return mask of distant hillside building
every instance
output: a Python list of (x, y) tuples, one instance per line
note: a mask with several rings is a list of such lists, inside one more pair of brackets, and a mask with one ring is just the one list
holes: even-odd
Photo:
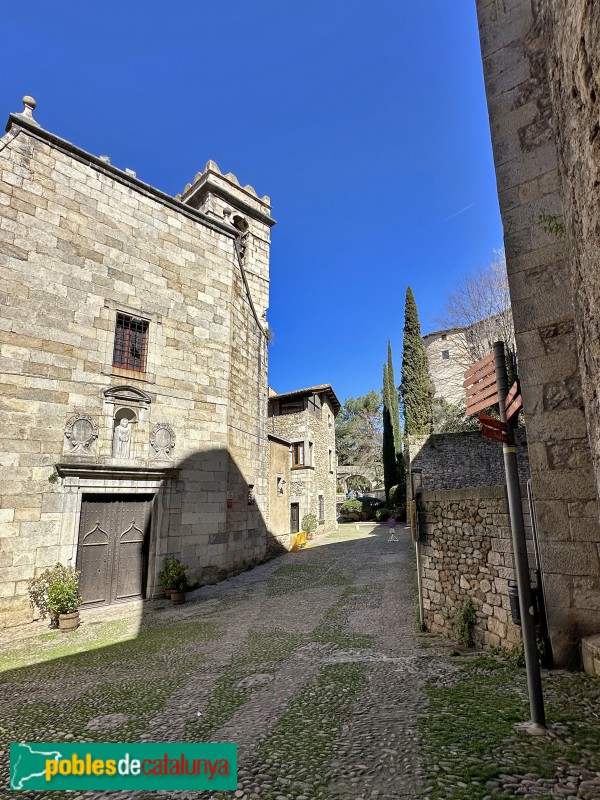
[[(316, 514), (318, 522), (318, 533), (336, 530), (336, 470), (335, 419), (342, 406), (330, 385), (320, 385), (296, 391), (280, 394), (270, 392), (268, 404), (268, 420), (267, 431), (271, 440), (271, 453), (277, 446), (275, 438), (284, 443), (289, 443), (288, 453), (290, 474), (289, 486), (281, 487), (281, 504), (286, 500), (288, 516), (278, 510), (277, 523), (272, 513), (270, 527), (273, 535), (281, 539), (283, 544), (287, 543), (286, 536), (300, 530), (303, 517), (310, 513)], [(273, 471), (269, 478), (271, 490), (281, 478), (285, 480), (284, 471)]]

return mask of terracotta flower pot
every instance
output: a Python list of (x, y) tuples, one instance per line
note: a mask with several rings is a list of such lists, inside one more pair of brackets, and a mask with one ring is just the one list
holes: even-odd
[(185, 602), (186, 594), (187, 593), (173, 590), (171, 592), (171, 600), (173, 604), (181, 604)]
[(79, 627), (79, 610), (72, 612), (63, 614), (59, 614), (59, 629), (64, 632), (72, 631)]

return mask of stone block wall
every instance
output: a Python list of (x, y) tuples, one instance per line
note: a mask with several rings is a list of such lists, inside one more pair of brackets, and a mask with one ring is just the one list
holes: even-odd
[[(479, 431), (457, 433), (435, 434), (425, 437), (409, 437), (407, 452), (411, 470), (422, 470), (422, 489), (429, 491), (439, 489), (457, 489), (463, 487), (496, 486), (506, 483), (502, 448), (501, 444), (485, 438)], [(517, 429), (515, 436), (518, 448), (519, 476), (522, 483), (529, 479), (529, 460), (525, 430)]]
[[(0, 624), (29, 616), (26, 580), (57, 560), (75, 565), (82, 495), (87, 494), (155, 494), (147, 592), (152, 595), (161, 558), (167, 551), (182, 557), (194, 579), (211, 580), (265, 558), (266, 536), (268, 443), (266, 438), (267, 346), (235, 249), (236, 230), (225, 217), (209, 216), (168, 197), (38, 127), (27, 115), (12, 115), (8, 134), (0, 142), (0, 269), (4, 290), (0, 327), (0, 463), (2, 487), (0, 502)], [(116, 314), (120, 311), (148, 321), (148, 360), (144, 373), (112, 366)], [(104, 393), (125, 384), (137, 393), (130, 455), (125, 460), (112, 457), (115, 402)], [(75, 451), (65, 432), (70, 421), (84, 412), (98, 429), (88, 447)], [(160, 456), (150, 438), (157, 424), (170, 425), (175, 445)], [(256, 504), (248, 505), (248, 486), (253, 484)], [(47, 481), (60, 464), (58, 483)], [(235, 186), (228, 199), (235, 208)], [(269, 274), (262, 268), (262, 284)]]
[[(443, 491), (424, 491), (418, 501), (420, 527), (422, 540), (420, 544), (423, 603), (426, 626), (433, 632), (455, 639), (454, 616), (458, 607), (467, 600), (471, 600), (476, 612), (477, 620), (474, 629), (475, 644), (503, 646), (512, 649), (521, 639), (520, 629), (512, 623), (508, 590), (509, 584), (515, 581), (508, 512), (503, 486)], [(527, 535), (530, 536), (530, 516), (526, 499), (523, 504)], [(530, 551), (530, 568), (535, 565)], [(526, 496), (525, 486), (521, 492)]]
[[(556, 664), (573, 667), (580, 663), (580, 638), (598, 632), (600, 603), (600, 529), (598, 507), (599, 332), (598, 229), (598, 9), (586, 0), (541, 3), (537, 0), (477, 0), (482, 56), (501, 215), (504, 227), (507, 267), (517, 347), (532, 478), (546, 579), (550, 632)], [(544, 223), (542, 216), (564, 221), (566, 237)]]

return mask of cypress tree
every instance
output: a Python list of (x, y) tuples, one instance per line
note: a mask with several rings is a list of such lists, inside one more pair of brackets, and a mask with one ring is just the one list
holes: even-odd
[(384, 483), (386, 499), (389, 497), (389, 490), (395, 484), (396, 474), (396, 454), (394, 444), (394, 434), (390, 409), (390, 390), (388, 370), (388, 365), (384, 363), (383, 370), (383, 386), (382, 390), (383, 408), (383, 451), (382, 456), (384, 475)]
[(398, 389), (395, 382), (392, 353), (391, 344), (388, 339), (387, 383), (388, 395), (388, 401), (393, 431), (393, 436), (395, 456), (395, 468), (391, 486), (398, 486), (400, 487), (394, 499), (395, 505), (402, 506), (405, 502), (406, 485), (404, 458), (403, 454), (402, 431), (399, 414), (399, 404)]
[(432, 404), (434, 389), (429, 373), (427, 353), (422, 338), (417, 308), (412, 289), (408, 287), (406, 293), (404, 335), (402, 366), (401, 399), (404, 415), (405, 435), (425, 435), (431, 432), (433, 413)]

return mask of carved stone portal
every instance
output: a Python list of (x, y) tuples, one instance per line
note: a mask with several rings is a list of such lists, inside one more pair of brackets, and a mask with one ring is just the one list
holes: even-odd
[(158, 423), (152, 430), (150, 434), (150, 442), (151, 446), (155, 452), (154, 459), (167, 459), (171, 460), (170, 451), (174, 448), (175, 442), (175, 434), (171, 426), (166, 423)]
[(71, 453), (89, 453), (92, 445), (98, 437), (98, 427), (93, 418), (86, 414), (79, 414), (70, 420), (65, 429), (65, 436), (69, 441), (71, 448)]

